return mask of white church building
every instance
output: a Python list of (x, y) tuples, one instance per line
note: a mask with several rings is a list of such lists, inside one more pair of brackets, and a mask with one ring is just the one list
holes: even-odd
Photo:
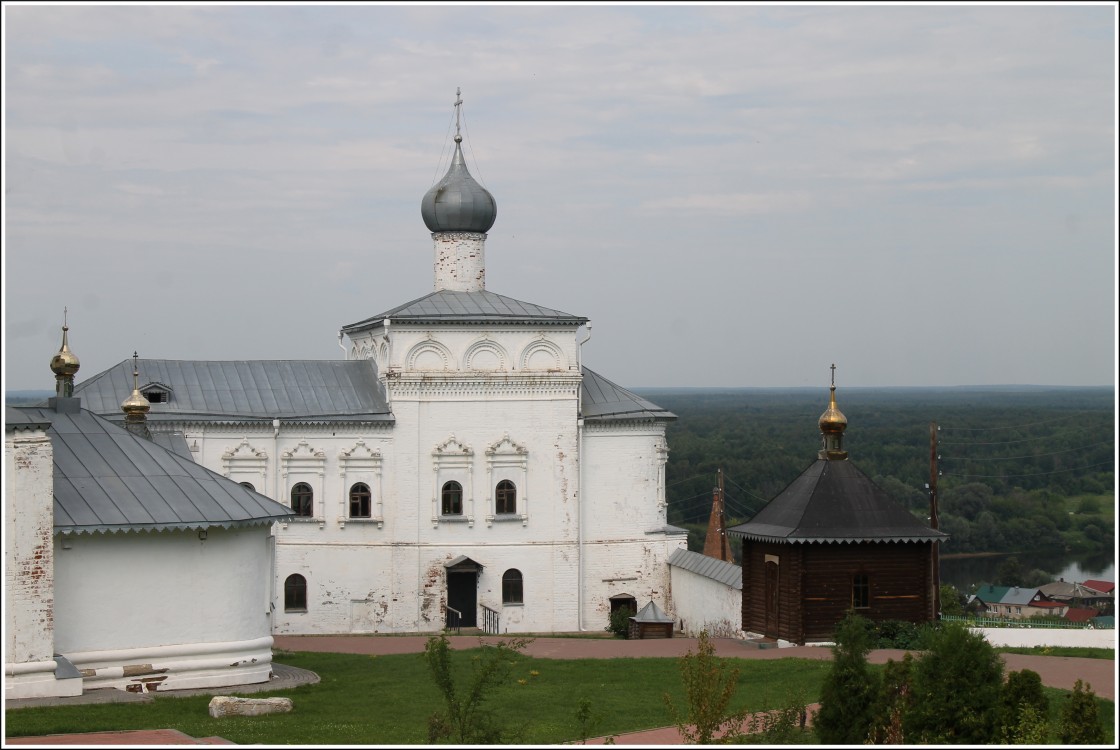
[[(422, 198), (421, 215), (434, 241), (434, 291), (340, 329), (349, 342), (347, 358), (334, 361), (234, 361), (138, 360), (140, 390), (152, 404), (146, 423), (154, 434), (181, 434), (196, 462), (290, 507), (296, 517), (274, 524), (275, 574), (271, 614), (274, 634), (434, 632), (449, 624), (507, 633), (603, 630), (613, 607), (654, 602), (671, 612), (669, 554), (686, 546), (686, 531), (666, 524), (666, 425), (675, 416), (583, 366), (580, 345), (590, 336), (588, 319), (487, 291), (483, 249), (497, 212), (494, 197), (468, 174), (458, 134), (449, 172)], [(75, 386), (84, 406), (109, 419), (121, 419), (120, 404), (132, 390), (133, 362), (127, 360)]]

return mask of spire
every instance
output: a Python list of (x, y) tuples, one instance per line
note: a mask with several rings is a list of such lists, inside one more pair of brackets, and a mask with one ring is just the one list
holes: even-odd
[(848, 452), (842, 450), (842, 436), (847, 426), (846, 418), (836, 405), (835, 364), (833, 363), (830, 368), (832, 372), (831, 379), (829, 406), (821, 416), (818, 423), (822, 434), (823, 449), (818, 453), (819, 458), (830, 460), (847, 460)]
[(134, 367), (133, 372), (134, 386), (132, 394), (120, 405), (126, 416), (125, 421), (125, 426), (130, 432), (151, 440), (151, 435), (146, 423), (146, 415), (151, 408), (150, 401), (139, 391), (138, 376), (138, 354), (134, 350), (133, 361)]
[(713, 503), (703, 550), (704, 555), (728, 562), (733, 561), (729, 540), (725, 532), (724, 492), (722, 469), (718, 469), (718, 485), (713, 491)]
[(56, 398), (73, 398), (74, 376), (80, 368), (79, 358), (71, 352), (68, 343), (67, 308), (64, 307), (64, 324), (62, 328), (62, 344), (59, 352), (55, 354), (50, 363), (51, 370), (56, 374)]

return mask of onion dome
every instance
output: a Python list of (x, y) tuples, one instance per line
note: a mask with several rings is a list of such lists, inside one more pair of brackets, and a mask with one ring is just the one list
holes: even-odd
[(68, 345), (68, 326), (64, 324), (63, 329), (62, 344), (59, 352), (55, 354), (50, 363), (51, 370), (58, 376), (72, 378), (80, 368), (80, 363), (78, 357), (71, 352)]
[(426, 193), (421, 202), (421, 214), (426, 225), (432, 233), (457, 232), (486, 233), (494, 224), (496, 217), (496, 202), (492, 194), (480, 185), (469, 173), (461, 148), (462, 137), (459, 132), (459, 109), (462, 103), (457, 89), (455, 151), (451, 165), (442, 179)]
[(846, 430), (847, 424), (846, 416), (837, 408), (835, 394), (836, 388), (834, 384), (830, 388), (830, 402), (828, 407), (819, 419), (819, 426), (822, 432), (826, 434), (841, 434)]
[(62, 330), (62, 342), (61, 349), (52, 358), (50, 364), (51, 370), (55, 373), (56, 387), (56, 397), (63, 398), (69, 398), (73, 397), (74, 381), (74, 376), (80, 368), (79, 358), (71, 352), (68, 345), (68, 326), (66, 325), (64, 312), (64, 324)]
[(836, 404), (835, 367), (834, 363), (831, 367), (832, 373), (832, 382), (830, 388), (830, 400), (827, 408), (820, 418), (818, 424), (822, 434), (823, 447), (818, 453), (819, 458), (830, 460), (846, 460), (849, 454), (842, 449), (842, 436), (847, 426), (847, 420)]
[(149, 412), (151, 405), (147, 398), (139, 391), (138, 380), (137, 353), (134, 352), (134, 369), (133, 373), (134, 379), (134, 388), (129, 397), (122, 402), (121, 407), (129, 420), (143, 420), (145, 415)]

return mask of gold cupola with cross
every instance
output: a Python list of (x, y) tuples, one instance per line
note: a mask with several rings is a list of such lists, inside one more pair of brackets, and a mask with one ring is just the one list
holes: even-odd
[(823, 447), (818, 454), (818, 458), (830, 460), (844, 460), (848, 459), (848, 453), (842, 449), (842, 437), (847, 425), (847, 419), (837, 406), (836, 401), (835, 371), (837, 365), (831, 364), (831, 371), (830, 400), (827, 408), (820, 418), (818, 423), (822, 434)]

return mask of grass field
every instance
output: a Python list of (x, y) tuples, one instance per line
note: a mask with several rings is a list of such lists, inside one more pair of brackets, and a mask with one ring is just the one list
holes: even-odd
[[(151, 704), (128, 703), (6, 710), (7, 736), (143, 729), (175, 728), (193, 737), (220, 736), (239, 744), (376, 745), (427, 744), (427, 718), (441, 705), (422, 654), (371, 656), (278, 651), (277, 661), (319, 673), (321, 683), (267, 694), (292, 698), (295, 708), (291, 714), (246, 718), (211, 719), (206, 711), (211, 696), (174, 697), (158, 695)], [(557, 660), (522, 657), (514, 664), (511, 684), (494, 692), (489, 705), (512, 732), (516, 744), (555, 744), (580, 740), (577, 712), (581, 698), (589, 699), (593, 707), (591, 737), (672, 725), (662, 696), (668, 691), (679, 706), (684, 698), (677, 658)], [(761, 710), (781, 707), (797, 697), (807, 703), (815, 702), (831, 662), (790, 658), (777, 660), (730, 660), (740, 669), (739, 686), (732, 706)], [(1098, 700), (1109, 744), (1114, 740), (1112, 701)], [(467, 675), (475, 650), (453, 651), (452, 658), (459, 675)], [(1047, 688), (1054, 724), (1067, 691)]]

